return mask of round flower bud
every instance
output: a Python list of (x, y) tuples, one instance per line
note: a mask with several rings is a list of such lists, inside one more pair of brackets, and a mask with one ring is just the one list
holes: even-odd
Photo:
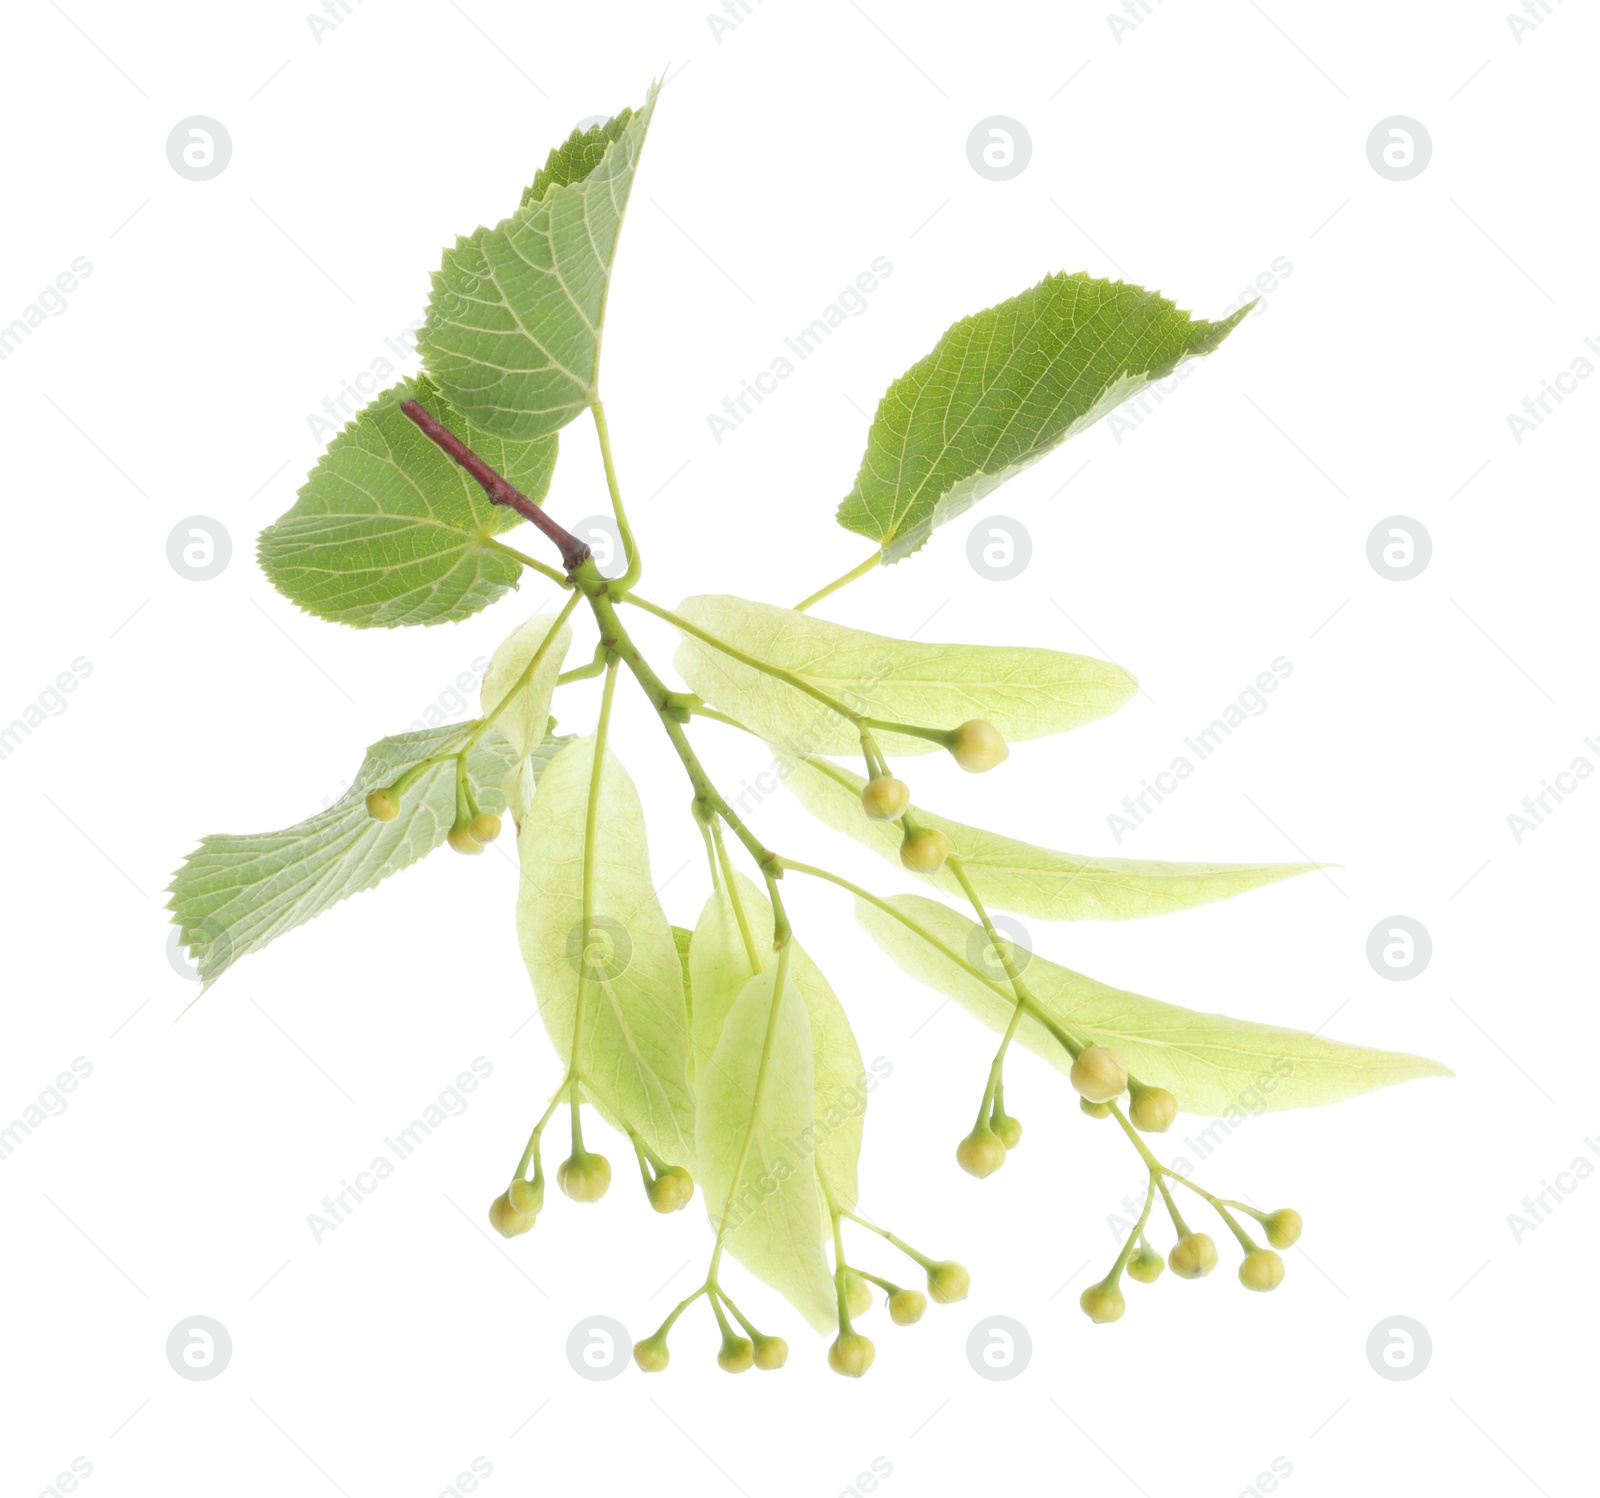
[(523, 1215), (534, 1216), (541, 1210), (544, 1202), (544, 1189), (542, 1179), (537, 1182), (519, 1178), (511, 1183), (508, 1193), (510, 1204), (515, 1211)]
[(754, 1365), (758, 1370), (769, 1371), (784, 1367), (788, 1353), (788, 1344), (784, 1338), (773, 1336), (760, 1336), (755, 1339), (753, 1353)]
[(954, 1303), (965, 1299), (970, 1287), (970, 1276), (966, 1268), (956, 1261), (941, 1261), (928, 1270), (928, 1290), (933, 1299), (942, 1304)]
[(932, 828), (918, 828), (917, 832), (907, 835), (902, 842), (900, 852), (902, 864), (910, 871), (921, 873), (933, 873), (942, 867), (951, 850), (950, 841), (944, 833)]
[(1087, 1097), (1080, 1097), (1080, 1109), (1084, 1114), (1093, 1118), (1103, 1119), (1110, 1116), (1110, 1104), (1091, 1102)]
[(1265, 1292), (1276, 1288), (1283, 1280), (1285, 1267), (1281, 1256), (1270, 1248), (1258, 1248), (1248, 1253), (1240, 1265), (1238, 1273), (1240, 1282), (1248, 1289)]
[(875, 1356), (875, 1348), (871, 1340), (857, 1333), (852, 1332), (842, 1334), (831, 1344), (828, 1354), (829, 1365), (836, 1373), (855, 1378), (863, 1376), (873, 1363)]
[(956, 728), (949, 749), (959, 766), (968, 772), (979, 773), (992, 769), (1008, 757), (1009, 749), (1004, 739), (990, 723), (984, 720), (969, 720)]
[(1096, 1045), (1091, 1045), (1082, 1051), (1073, 1063), (1070, 1073), (1071, 1084), (1081, 1095), (1092, 1103), (1108, 1104), (1120, 1096), (1128, 1086), (1128, 1074), (1126, 1064), (1115, 1051)]
[(900, 1289), (891, 1295), (888, 1302), (891, 1319), (896, 1325), (905, 1326), (914, 1324), (922, 1318), (927, 1306), (927, 1298), (922, 1292), (912, 1289)]
[(959, 1142), (956, 1153), (957, 1163), (968, 1173), (981, 1179), (993, 1174), (1006, 1162), (1006, 1146), (996, 1134), (985, 1126), (975, 1130)]
[(1303, 1225), (1301, 1216), (1297, 1210), (1290, 1208), (1282, 1208), (1270, 1213), (1264, 1220), (1262, 1225), (1268, 1241), (1274, 1249), (1285, 1249), (1291, 1247), (1300, 1239)]
[(724, 1341), (717, 1355), (718, 1366), (728, 1373), (741, 1373), (753, 1367), (754, 1357), (753, 1345), (750, 1339), (743, 1337), (736, 1337)]
[(1132, 1098), (1129, 1110), (1129, 1119), (1137, 1129), (1147, 1132), (1164, 1133), (1175, 1120), (1177, 1112), (1177, 1101), (1173, 1094), (1164, 1088), (1154, 1087), (1140, 1087)]
[(870, 1312), (874, 1303), (874, 1295), (869, 1283), (860, 1275), (852, 1270), (847, 1270), (845, 1280), (848, 1313), (853, 1320), (859, 1318)]
[(1020, 1144), (1023, 1131), (1020, 1121), (1013, 1117), (1002, 1114), (991, 1118), (991, 1128), (1008, 1152), (1017, 1148)]
[(1158, 1279), (1165, 1266), (1162, 1255), (1146, 1242), (1127, 1264), (1127, 1272), (1131, 1278), (1141, 1283), (1149, 1284)]
[(561, 1190), (574, 1202), (589, 1203), (601, 1200), (610, 1185), (611, 1171), (608, 1160), (602, 1154), (586, 1153), (572, 1155), (558, 1167), (557, 1180)]
[(370, 817), (376, 821), (389, 822), (397, 818), (401, 809), (400, 799), (391, 789), (381, 788), (368, 793), (365, 799), (365, 806)]
[(452, 826), (447, 836), (450, 847), (459, 853), (467, 855), (477, 854), (483, 852), (483, 844), (472, 834), (470, 822), (459, 822)]
[(874, 821), (891, 821), (902, 815), (910, 804), (910, 789), (902, 780), (889, 776), (878, 776), (868, 782), (861, 792), (861, 802), (866, 815)]
[(535, 1225), (535, 1215), (518, 1213), (512, 1205), (507, 1194), (503, 1193), (491, 1202), (488, 1215), (491, 1225), (504, 1237), (511, 1238), (527, 1232)]
[(650, 1373), (664, 1371), (670, 1360), (670, 1353), (665, 1339), (659, 1335), (636, 1342), (633, 1349), (633, 1356), (636, 1363), (643, 1372)]
[(680, 1165), (668, 1168), (655, 1178), (648, 1189), (648, 1194), (651, 1205), (658, 1213), (666, 1214), (681, 1209), (687, 1205), (693, 1194), (694, 1184), (689, 1172)]
[(1125, 1309), (1125, 1299), (1118, 1285), (1108, 1280), (1087, 1287), (1080, 1297), (1080, 1307), (1096, 1324), (1108, 1324), (1121, 1318)]
[(1169, 1268), (1180, 1278), (1193, 1280), (1204, 1276), (1217, 1266), (1217, 1254), (1214, 1242), (1208, 1235), (1201, 1233), (1190, 1233), (1178, 1240), (1168, 1257)]
[(501, 817), (489, 812), (480, 812), (469, 824), (469, 833), (480, 843), (487, 844), (498, 838), (502, 829)]

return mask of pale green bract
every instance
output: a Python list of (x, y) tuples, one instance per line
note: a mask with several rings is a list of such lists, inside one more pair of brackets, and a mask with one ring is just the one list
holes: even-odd
[[(792, 610), (727, 595), (704, 595), (685, 599), (676, 612), (714, 637), (770, 665), (791, 671), (861, 716), (948, 730), (972, 718), (986, 718), (1010, 742), (1070, 730), (1115, 711), (1138, 689), (1135, 680), (1121, 668), (1101, 660), (1035, 647), (975, 646), (904, 641), (842, 626)], [(773, 743), (792, 753), (860, 755), (859, 731), (836, 712), (798, 688), (743, 663), (687, 633), (676, 654), (677, 669), (694, 693)], [(878, 731), (876, 740), (886, 754), (904, 755), (934, 752), (939, 746), (923, 738)]]
[[(857, 1177), (869, 1078), (847, 1016), (827, 980), (801, 946), (791, 939), (788, 977), (804, 1004), (810, 1023), (814, 1079), (813, 1116), (808, 1126), (817, 1171), (837, 1206), (853, 1210), (860, 1192)], [(693, 1030), (698, 1088), (707, 1085), (706, 1069), (720, 1039), (726, 1018), (750, 977), (774, 964), (772, 905), (753, 882), (736, 873), (733, 880), (760, 967), (753, 966), (727, 886), (719, 884), (707, 901), (695, 929), (688, 957), (694, 995)]]
[(403, 382), (374, 399), (331, 443), (301, 489), (294, 506), (260, 534), (257, 558), (275, 587), (305, 611), (329, 621), (358, 627), (428, 625), (467, 618), (517, 585), (523, 564), (490, 545), (494, 537), (522, 522), (516, 511), (492, 504), (481, 488), (402, 413), (400, 403), (413, 398), (534, 502), (543, 500), (556, 459), (556, 437), (510, 442), (471, 426), (424, 377)]
[(550, 634), (556, 615), (538, 614), (526, 621), (496, 648), (481, 684), (480, 699), (485, 717), (499, 709), (494, 725), (520, 756), (545, 738), (556, 681), (571, 643), (571, 630), (563, 620), (527, 682), (519, 685), (522, 675)]
[[(1446, 1066), (1422, 1057), (1340, 1043), (1300, 1031), (1194, 1011), (1111, 987), (1034, 955), (1022, 954), (1024, 984), (1044, 1012), (1074, 1037), (1118, 1050), (1137, 1081), (1172, 1091), (1182, 1111), (1216, 1117), (1324, 1105), (1420, 1077), (1453, 1075)], [(1004, 1031), (1014, 1011), (1010, 998), (996, 992), (886, 911), (858, 898), (857, 921), (906, 974), (953, 999), (998, 1033)], [(888, 903), (962, 957), (989, 947), (982, 928), (939, 903), (919, 896), (895, 896)], [(1067, 1072), (1072, 1058), (1034, 1016), (1024, 1015), (1015, 1039)]]
[[(726, 1016), (715, 1052), (702, 1065), (697, 1114), (701, 1179), (711, 1223), (736, 1259), (790, 1300), (818, 1332), (828, 1330), (836, 1314), (835, 1290), (824, 1252), (823, 1205), (805, 1136), (813, 1120), (814, 1077), (811, 1032), (805, 1004), (793, 983), (787, 983), (774, 1011), (775, 970), (748, 978)], [(763, 1084), (757, 1087), (761, 1058), (771, 1027), (769, 1057)]]
[[(611, 1124), (625, 1132), (631, 1127), (669, 1164), (693, 1165), (694, 1109), (688, 1074), (689, 1030), (680, 959), (672, 929), (654, 893), (642, 809), (634, 782), (609, 750), (603, 757), (595, 822), (591, 935), (584, 932), (582, 900), (585, 832), (596, 744), (591, 736), (572, 741), (541, 775), (533, 814), (524, 819), (518, 840), (522, 874), (517, 907), (518, 936), (544, 1024), (564, 1065), (571, 1057), (581, 979), (583, 991), (582, 1025), (575, 1056), (585, 1095)], [(593, 946), (603, 960), (598, 972), (585, 955)]]
[(1246, 306), (1219, 322), (1196, 321), (1169, 301), (1143, 288), (1079, 274), (1054, 273), (1021, 294), (952, 324), (929, 354), (891, 384), (878, 405), (854, 488), (838, 508), (839, 524), (880, 544), (885, 565), (919, 550), (934, 529), (955, 517), (1010, 478), (1189, 358), (1213, 351), (1251, 308)]
[[(912, 807), (917, 824), (943, 832), (981, 900), (990, 908), (1047, 920), (1121, 920), (1156, 916), (1222, 900), (1317, 869), (1313, 863), (1188, 863), (1086, 857), (1037, 847), (1002, 835), (943, 818), (920, 807)], [(835, 830), (848, 834), (899, 867), (903, 831), (898, 821), (880, 823), (865, 816), (859, 796), (866, 780), (827, 760), (789, 756), (777, 751), (777, 778), (813, 816)], [(948, 863), (934, 874), (920, 876), (959, 900), (967, 896)]]
[[(370, 818), (364, 798), (424, 760), (459, 749), (472, 725), (458, 724), (388, 737), (371, 746), (350, 788), (327, 810), (279, 832), (250, 835), (211, 835), (187, 858), (170, 885), (173, 919), (207, 986), (238, 960), (353, 894), (369, 888), (440, 846), (455, 818), (455, 761), (430, 766), (403, 794), (400, 815), (387, 824)], [(482, 808), (497, 813), (503, 806), (499, 783), (517, 761), (509, 743), (491, 730), (468, 755), (468, 774)], [(537, 776), (567, 741), (547, 737), (527, 760), (529, 777)]]
[(658, 91), (653, 85), (644, 106), (557, 147), (516, 213), (492, 229), (481, 227), (446, 252), (433, 280), (426, 321), (419, 341), (428, 369), (456, 407), (481, 428), (520, 439), (554, 433), (594, 402), (605, 308), (621, 226)]

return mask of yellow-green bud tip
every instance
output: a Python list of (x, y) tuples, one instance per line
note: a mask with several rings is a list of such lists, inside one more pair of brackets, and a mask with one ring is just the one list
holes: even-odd
[(960, 1141), (956, 1151), (957, 1163), (968, 1173), (981, 1179), (993, 1174), (1005, 1163), (1007, 1150), (1001, 1139), (987, 1127), (975, 1130)]
[(869, 1283), (855, 1271), (847, 1269), (845, 1285), (848, 1311), (851, 1319), (857, 1319), (869, 1313), (874, 1305), (874, 1295)]
[(1176, 1117), (1178, 1109), (1177, 1100), (1169, 1090), (1157, 1087), (1139, 1087), (1132, 1099), (1129, 1109), (1129, 1119), (1137, 1129), (1147, 1132), (1161, 1133), (1170, 1128)]
[(759, 1370), (770, 1371), (782, 1368), (786, 1361), (789, 1349), (785, 1339), (774, 1336), (762, 1336), (754, 1340), (754, 1365)]
[(1007, 1151), (1014, 1150), (1020, 1145), (1023, 1129), (1019, 1119), (1006, 1115), (997, 1115), (991, 1119), (991, 1127), (994, 1133), (1000, 1140)]
[(587, 1152), (572, 1156), (562, 1162), (557, 1171), (557, 1179), (560, 1190), (575, 1202), (594, 1203), (605, 1195), (611, 1181), (611, 1170), (608, 1160), (602, 1155)]
[(500, 835), (502, 824), (500, 817), (490, 812), (481, 812), (470, 821), (468, 829), (473, 838), (483, 844), (493, 842)]
[(750, 1369), (754, 1362), (754, 1349), (750, 1339), (743, 1337), (735, 1337), (724, 1341), (717, 1355), (718, 1366), (728, 1373), (741, 1373)]
[(960, 767), (970, 772), (979, 773), (992, 769), (1008, 757), (1009, 749), (1004, 739), (992, 724), (984, 720), (969, 720), (955, 729), (948, 749)]
[(902, 839), (900, 854), (903, 866), (914, 872), (930, 874), (942, 867), (951, 850), (950, 840), (944, 833), (932, 828), (919, 828)]
[(652, 1181), (648, 1189), (648, 1197), (655, 1211), (665, 1214), (680, 1210), (687, 1205), (693, 1194), (694, 1184), (689, 1172), (680, 1165), (668, 1168)]
[(382, 822), (390, 822), (397, 818), (401, 809), (400, 799), (391, 789), (384, 788), (371, 791), (365, 798), (366, 810), (372, 819)]
[(928, 1304), (927, 1298), (922, 1292), (912, 1289), (899, 1289), (889, 1299), (889, 1310), (892, 1321), (897, 1325), (906, 1326), (917, 1323), (925, 1313)]
[(861, 792), (861, 802), (866, 815), (874, 821), (891, 821), (902, 815), (910, 804), (910, 788), (902, 781), (892, 776), (878, 776), (868, 782)]
[(483, 850), (483, 844), (472, 834), (470, 822), (459, 822), (452, 826), (447, 836), (447, 841), (452, 849), (459, 853), (466, 855), (480, 854)]
[(1087, 1288), (1080, 1296), (1080, 1306), (1094, 1323), (1107, 1324), (1119, 1320), (1125, 1311), (1125, 1299), (1118, 1285), (1108, 1282), (1100, 1282)]
[(1159, 1278), (1165, 1266), (1163, 1258), (1153, 1247), (1147, 1243), (1132, 1257), (1127, 1266), (1127, 1272), (1130, 1277), (1138, 1282), (1147, 1284), (1152, 1283)]
[(1128, 1071), (1125, 1063), (1117, 1052), (1097, 1045), (1091, 1045), (1083, 1050), (1073, 1063), (1070, 1073), (1071, 1084), (1081, 1095), (1092, 1103), (1108, 1104), (1120, 1096), (1128, 1087)]
[(1214, 1242), (1208, 1235), (1201, 1233), (1191, 1233), (1179, 1239), (1168, 1256), (1168, 1265), (1179, 1278), (1192, 1280), (1203, 1277), (1215, 1268), (1217, 1261), (1217, 1252)]
[(871, 1366), (875, 1357), (875, 1348), (871, 1340), (857, 1333), (842, 1333), (831, 1345), (828, 1354), (829, 1367), (838, 1374), (855, 1378), (863, 1376)]
[(633, 1349), (633, 1357), (638, 1367), (647, 1374), (666, 1370), (670, 1360), (670, 1354), (665, 1339), (658, 1337), (652, 1337), (636, 1343)]
[(1285, 1267), (1280, 1254), (1269, 1248), (1258, 1248), (1248, 1253), (1240, 1265), (1238, 1273), (1240, 1282), (1248, 1289), (1263, 1292), (1274, 1290), (1284, 1279)]
[(1286, 1249), (1293, 1246), (1301, 1236), (1303, 1225), (1300, 1213), (1293, 1208), (1280, 1208), (1269, 1214), (1262, 1223), (1269, 1244), (1275, 1249)]
[(512, 1205), (507, 1194), (503, 1193), (491, 1202), (488, 1214), (491, 1225), (504, 1237), (511, 1238), (526, 1233), (534, 1226), (536, 1219), (534, 1215), (518, 1213)]
[(928, 1270), (928, 1291), (932, 1298), (942, 1304), (954, 1303), (965, 1299), (970, 1287), (970, 1275), (963, 1265), (955, 1261), (941, 1261)]
[(1084, 1114), (1093, 1118), (1103, 1119), (1110, 1116), (1110, 1105), (1106, 1103), (1099, 1103), (1091, 1102), (1087, 1097), (1080, 1097), (1080, 1109)]

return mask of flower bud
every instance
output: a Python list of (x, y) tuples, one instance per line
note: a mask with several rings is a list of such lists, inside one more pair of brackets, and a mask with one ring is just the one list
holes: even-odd
[(670, 1360), (670, 1354), (665, 1338), (658, 1334), (638, 1342), (634, 1345), (633, 1356), (638, 1368), (647, 1373), (653, 1373), (665, 1370)]
[(986, 1126), (981, 1126), (963, 1138), (958, 1145), (956, 1155), (958, 1165), (970, 1174), (981, 1179), (993, 1174), (1006, 1162), (1006, 1147), (1000, 1138)]
[(518, 1213), (512, 1205), (507, 1194), (503, 1193), (492, 1201), (488, 1214), (490, 1223), (502, 1236), (509, 1238), (526, 1233), (534, 1226), (536, 1219), (534, 1215)]
[(1096, 1324), (1108, 1324), (1121, 1318), (1125, 1309), (1125, 1299), (1118, 1285), (1108, 1280), (1090, 1286), (1080, 1295), (1080, 1307)]
[(965, 1299), (970, 1287), (970, 1275), (963, 1265), (955, 1261), (941, 1261), (928, 1270), (927, 1278), (929, 1295), (941, 1304), (955, 1303)]
[(386, 787), (369, 792), (365, 799), (365, 805), (370, 818), (380, 822), (391, 822), (397, 818), (401, 809), (400, 797)]
[(1281, 1256), (1270, 1248), (1258, 1248), (1247, 1253), (1239, 1268), (1238, 1274), (1240, 1282), (1248, 1289), (1265, 1292), (1276, 1288), (1283, 1280), (1285, 1267)]
[(855, 1378), (863, 1376), (873, 1363), (875, 1356), (875, 1348), (871, 1340), (857, 1333), (842, 1333), (831, 1345), (828, 1354), (829, 1365), (836, 1373)]
[(861, 792), (861, 802), (866, 815), (873, 821), (891, 821), (902, 815), (910, 804), (910, 789), (902, 780), (889, 776), (878, 776), (868, 782)]
[(1017, 1148), (1020, 1144), (1023, 1131), (1020, 1121), (1008, 1115), (1000, 1114), (991, 1118), (991, 1128), (1008, 1152)]
[(591, 1203), (601, 1200), (610, 1185), (611, 1171), (608, 1160), (602, 1155), (585, 1152), (570, 1157), (558, 1166), (557, 1180), (561, 1190), (574, 1202)]
[(1070, 1073), (1071, 1084), (1081, 1095), (1092, 1103), (1108, 1104), (1120, 1096), (1128, 1086), (1127, 1066), (1117, 1052), (1097, 1045), (1090, 1045), (1082, 1051), (1073, 1063)]
[(1009, 749), (1004, 739), (988, 721), (974, 719), (961, 724), (954, 732), (949, 748), (958, 765), (969, 772), (980, 773), (995, 767), (1008, 757)]
[(921, 1319), (927, 1307), (927, 1298), (922, 1292), (912, 1289), (899, 1289), (890, 1296), (888, 1305), (891, 1318), (896, 1325), (905, 1326), (914, 1324)]
[(1297, 1210), (1290, 1208), (1280, 1208), (1271, 1213), (1264, 1219), (1262, 1224), (1266, 1237), (1273, 1248), (1284, 1249), (1291, 1247), (1300, 1239), (1303, 1225), (1301, 1216)]
[(871, 1311), (874, 1303), (873, 1291), (867, 1281), (854, 1270), (846, 1270), (845, 1285), (848, 1313), (852, 1319), (858, 1319)]
[(1127, 1264), (1127, 1272), (1131, 1278), (1141, 1283), (1149, 1284), (1157, 1280), (1165, 1267), (1163, 1257), (1150, 1245), (1146, 1242)]
[(769, 1371), (782, 1368), (786, 1361), (789, 1349), (785, 1339), (774, 1336), (758, 1336), (754, 1341), (753, 1358), (755, 1367), (760, 1370)]
[(467, 855), (480, 854), (483, 850), (483, 844), (472, 834), (470, 822), (458, 822), (451, 827), (447, 837), (448, 843), (456, 852)]
[(717, 1356), (718, 1365), (727, 1373), (741, 1373), (753, 1367), (754, 1357), (753, 1345), (750, 1339), (743, 1337), (733, 1337), (724, 1340)]
[(693, 1194), (694, 1182), (688, 1171), (680, 1166), (671, 1166), (653, 1180), (648, 1189), (648, 1196), (652, 1207), (659, 1213), (666, 1214), (686, 1207)]
[(472, 837), (482, 844), (490, 843), (497, 839), (502, 829), (501, 817), (489, 812), (480, 812), (469, 824), (468, 829)]
[(900, 853), (902, 863), (909, 871), (932, 874), (942, 867), (951, 850), (950, 841), (944, 833), (932, 828), (918, 828), (916, 832), (908, 834), (902, 841)]
[(1217, 1264), (1217, 1254), (1214, 1242), (1208, 1235), (1201, 1233), (1189, 1233), (1178, 1240), (1168, 1257), (1168, 1265), (1176, 1275), (1184, 1279), (1197, 1279), (1211, 1272)]
[(1102, 1119), (1110, 1116), (1111, 1109), (1109, 1104), (1092, 1102), (1086, 1097), (1080, 1097), (1080, 1110), (1086, 1115), (1093, 1118)]
[(1164, 1133), (1175, 1120), (1178, 1109), (1176, 1099), (1171, 1092), (1163, 1088), (1141, 1086), (1134, 1092), (1129, 1109), (1129, 1119), (1137, 1129), (1147, 1132)]
[(530, 1181), (519, 1177), (511, 1183), (508, 1193), (510, 1204), (515, 1211), (523, 1215), (534, 1216), (542, 1209), (544, 1201), (544, 1188), (542, 1179), (535, 1181)]

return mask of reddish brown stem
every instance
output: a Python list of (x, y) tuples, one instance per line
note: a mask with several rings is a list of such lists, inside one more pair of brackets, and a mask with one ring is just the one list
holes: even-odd
[(567, 531), (541, 508), (513, 486), (442, 425), (415, 400), (403, 402), (401, 410), (423, 433), (469, 473), (483, 488), (492, 503), (511, 508), (538, 527), (560, 550), (563, 563), (569, 574), (591, 558), (589, 546)]

